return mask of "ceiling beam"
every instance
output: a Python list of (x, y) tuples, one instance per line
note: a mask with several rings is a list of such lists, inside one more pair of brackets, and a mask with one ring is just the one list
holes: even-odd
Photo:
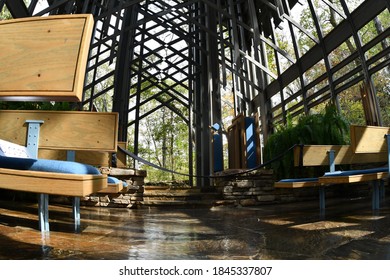
[(21, 18), (30, 16), (30, 15), (26, 6), (23, 0), (6, 0), (6, 5), (11, 14), (13, 18)]
[[(386, 8), (386, 0), (365, 0), (351, 15), (352, 19), (357, 29), (359, 29), (372, 19), (384, 9)], [(324, 40), (325, 47), (328, 54), (351, 36), (352, 36), (352, 30), (350, 25), (345, 19), (325, 37)], [(300, 58), (304, 72), (314, 65), (323, 58), (322, 49), (321, 51), (320, 45), (316, 45)], [(296, 63), (280, 75), (286, 85), (295, 80), (300, 75)], [(272, 81), (266, 89), (267, 93), (267, 98), (269, 99), (280, 90), (280, 86), (277, 81)]]

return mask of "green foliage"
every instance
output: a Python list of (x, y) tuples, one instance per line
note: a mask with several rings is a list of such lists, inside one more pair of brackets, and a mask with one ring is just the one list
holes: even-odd
[[(328, 105), (322, 113), (305, 115), (299, 118), (295, 125), (289, 117), (286, 125), (278, 127), (276, 132), (270, 136), (264, 148), (264, 160), (266, 162), (280, 155), (287, 150), (297, 144), (345, 144), (349, 142), (349, 125), (345, 118), (339, 113), (334, 105)], [(293, 161), (293, 152), (291, 151), (279, 160), (274, 162), (270, 166), (275, 172), (279, 178), (290, 178), (295, 177), (295, 173)]]
[(64, 111), (68, 111), (72, 110), (70, 103), (66, 102), (0, 102), (0, 109), (7, 110), (47, 110)]
[(349, 123), (357, 125), (365, 125), (366, 123), (364, 111), (363, 106), (360, 95), (360, 88), (359, 90), (360, 83), (358, 86), (352, 87), (346, 90), (338, 96), (339, 102), (343, 115), (347, 118)]
[[(189, 111), (183, 104), (172, 99), (168, 93), (174, 94), (180, 93), (184, 96), (188, 94), (188, 90), (170, 80), (164, 80), (159, 87), (147, 82), (141, 83), (141, 100), (142, 106), (140, 107), (141, 115), (147, 115), (140, 120), (139, 131), (138, 152), (139, 156), (159, 166), (185, 174), (189, 174), (189, 150), (188, 135), (189, 131), (187, 122)], [(162, 171), (148, 166), (144, 165), (140, 167), (148, 171), (148, 180), (154, 182), (182, 180), (187, 180), (187, 177)], [(133, 126), (130, 126), (128, 138), (130, 143), (134, 143), (133, 131), (135, 131)], [(161, 87), (169, 87), (172, 86), (172, 91), (161, 92)], [(134, 147), (129, 147), (130, 150), (134, 150)]]
[(1, 11), (0, 12), (0, 21), (3, 20), (11, 19), (12, 17), (10, 13), (6, 7), (3, 7), (5, 8)]
[(389, 76), (390, 70), (390, 66), (387, 66), (387, 67), (378, 72), (373, 75), (373, 79), (375, 84), (378, 101), (381, 110), (382, 124), (384, 126), (390, 126), (390, 74)]
[[(188, 173), (188, 131), (187, 124), (178, 116), (171, 111), (165, 109), (161, 109), (142, 121), (141, 125), (140, 138), (144, 139), (139, 144), (139, 155), (147, 160), (165, 168), (184, 173)], [(148, 181), (163, 181), (184, 180), (187, 178), (180, 176), (164, 172), (148, 166), (143, 166), (142, 168), (148, 171)]]

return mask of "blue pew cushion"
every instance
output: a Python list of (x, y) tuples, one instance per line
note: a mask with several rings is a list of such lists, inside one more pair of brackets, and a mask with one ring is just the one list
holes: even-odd
[(37, 171), (52, 172), (74, 174), (101, 174), (99, 170), (91, 165), (68, 161), (54, 160), (42, 159), (22, 158), (12, 157), (0, 156), (0, 168)]
[(385, 167), (381, 167), (379, 168), (375, 168), (359, 170), (338, 171), (332, 172), (327, 172), (323, 175), (326, 176), (351, 176), (356, 175), (371, 174), (381, 172), (387, 172), (389, 168)]
[(283, 179), (278, 182), (282, 182), (289, 183), (300, 182), (314, 182), (318, 181), (318, 178), (297, 178), (295, 179)]
[(108, 177), (108, 183), (112, 183), (117, 184), (117, 183), (122, 182), (124, 187), (126, 187), (128, 184), (124, 181), (122, 181), (115, 177), (109, 176)]
[[(55, 160), (41, 159), (35, 159), (30, 156), (26, 147), (10, 142), (0, 139), (0, 168), (23, 170), (37, 171), (61, 173), (74, 174), (84, 174), (101, 175), (100, 171), (96, 168), (90, 165), (76, 162), (68, 161)], [(118, 183), (121, 181), (114, 177), (108, 176), (108, 183)], [(122, 181), (123, 185), (127, 187), (127, 182)]]

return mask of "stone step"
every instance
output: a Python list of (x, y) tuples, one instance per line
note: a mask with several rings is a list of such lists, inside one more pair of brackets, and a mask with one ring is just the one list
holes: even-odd
[(197, 206), (201, 207), (210, 206), (210, 207), (214, 205), (216, 201), (220, 200), (221, 196), (220, 193), (214, 192), (205, 192), (198, 188), (179, 188), (163, 186), (146, 186), (143, 195), (143, 201), (139, 203), (144, 206)]
[(177, 206), (190, 207), (210, 207), (215, 205), (217, 201), (218, 200), (152, 200), (146, 199), (148, 200), (143, 199), (145, 200), (138, 202), (140, 205), (148, 207), (167, 206), (172, 206), (179, 207)]

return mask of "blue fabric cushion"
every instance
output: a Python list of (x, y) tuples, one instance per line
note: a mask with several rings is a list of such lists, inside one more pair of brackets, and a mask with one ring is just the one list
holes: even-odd
[(314, 182), (318, 181), (318, 178), (298, 178), (296, 179), (283, 179), (278, 182), (282, 182), (291, 183), (296, 182)]
[(360, 170), (353, 170), (343, 171), (327, 172), (323, 175), (326, 176), (348, 176), (364, 174), (369, 174), (381, 172), (387, 172), (389, 168), (385, 167), (380, 167), (382, 168), (376, 168)]
[(53, 172), (73, 174), (101, 174), (99, 170), (93, 166), (76, 162), (55, 160), (39, 159), (24, 158), (20, 158), (8, 157), (0, 156), (0, 168), (5, 168), (23, 170), (42, 171), (49, 172)]
[(28, 170), (33, 164), (36, 160), (37, 159), (27, 158), (19, 158), (3, 156), (0, 156), (0, 167), (3, 168), (13, 169), (24, 170)]
[(112, 183), (116, 184), (120, 182), (122, 182), (124, 187), (126, 187), (128, 184), (124, 181), (119, 180), (119, 179), (114, 177), (108, 176), (108, 183)]
[[(22, 170), (41, 171), (48, 172), (52, 172), (72, 174), (88, 174), (97, 175), (101, 174), (99, 170), (91, 165), (68, 161), (52, 160), (43, 159), (21, 158), (8, 157), (4, 156), (0, 156), (0, 168), (4, 168)], [(108, 183), (117, 183), (121, 181), (114, 177), (108, 176)], [(128, 184), (122, 180), (123, 186), (127, 186)]]

